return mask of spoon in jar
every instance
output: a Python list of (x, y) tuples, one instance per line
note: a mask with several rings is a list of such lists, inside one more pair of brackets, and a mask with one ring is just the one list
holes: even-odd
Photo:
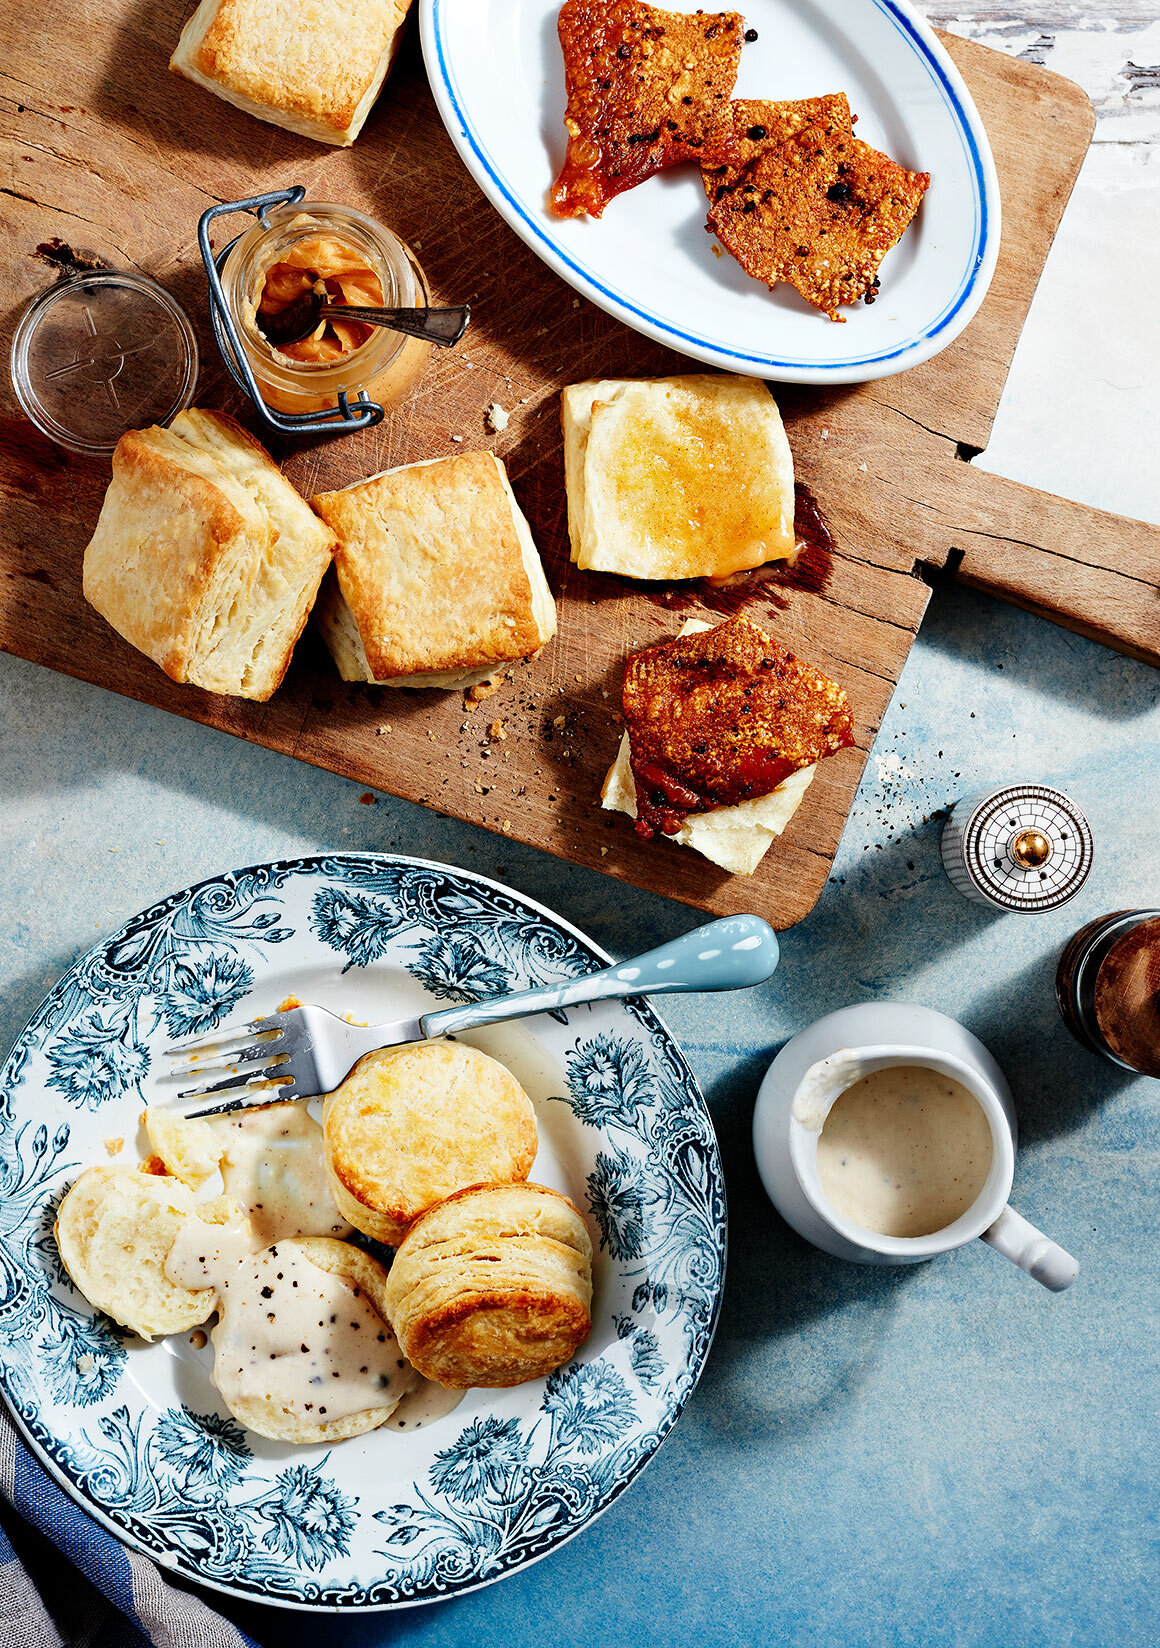
[(326, 301), (314, 290), (308, 290), (275, 315), (265, 315), (259, 309), (256, 319), (259, 330), (272, 347), (277, 348), (297, 343), (315, 332), (320, 322), (333, 319), (352, 321), (385, 328), (447, 347), (456, 344), (464, 334), (469, 320), (469, 306), (388, 309), (337, 304)]

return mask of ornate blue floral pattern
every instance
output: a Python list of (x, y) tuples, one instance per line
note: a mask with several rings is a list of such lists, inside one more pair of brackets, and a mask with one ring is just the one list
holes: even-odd
[(568, 1092), (541, 1115), (545, 1136), (562, 1127), (562, 1158), (582, 1163), (570, 1193), (591, 1212), (605, 1328), (550, 1380), (508, 1392), (471, 1393), (462, 1412), (404, 1440), (385, 1431), (320, 1458), (313, 1450), (294, 1460), (259, 1446), (220, 1408), (201, 1364), (163, 1355), (137, 1364), (133, 1340), (82, 1304), (61, 1265), (51, 1230), (60, 1196), (82, 1167), (110, 1160), (130, 1166), (139, 1106), (153, 1095), (155, 1053), (167, 1042), (267, 1010), (303, 978), (366, 970), (376, 1003), (401, 970), (435, 999), (470, 999), (578, 975), (603, 962), (578, 934), (511, 890), (435, 865), (373, 855), (341, 855), (257, 867), (211, 881), (158, 903), (80, 960), (47, 998), (0, 1070), (0, 1384), (25, 1433), (79, 1500), (115, 1531), (204, 1585), (311, 1606), (354, 1609), (451, 1595), (503, 1575), (549, 1550), (609, 1503), (654, 1452), (694, 1387), (712, 1338), (724, 1266), (724, 1195), (713, 1132), (682, 1056), (648, 1006), (637, 1001), (575, 1009), (528, 1023)]
[(598, 1363), (573, 1362), (549, 1376), (542, 1409), (551, 1416), (555, 1439), (564, 1447), (573, 1447), (583, 1454), (595, 1453), (603, 1444), (618, 1441), (636, 1417), (633, 1400), (622, 1376), (614, 1367)]
[(49, 1084), (61, 1090), (69, 1103), (95, 1109), (126, 1092), (138, 1093), (149, 1063), (148, 1054), (137, 1038), (130, 1014), (113, 1006), (97, 1007), (80, 1016), (74, 1023), (69, 1034), (58, 1037), (48, 1053), (51, 1072), (47, 1079)]
[(431, 1486), (453, 1499), (467, 1505), (489, 1497), (507, 1498), (510, 1494), (511, 1484), (526, 1459), (528, 1443), (521, 1433), (519, 1421), (513, 1418), (504, 1420), (489, 1417), (475, 1421), (464, 1430), (452, 1447), (437, 1453), (430, 1469)]
[(597, 1127), (615, 1118), (630, 1125), (653, 1096), (653, 1085), (646, 1056), (640, 1046), (608, 1034), (601, 1034), (579, 1044), (568, 1054), (565, 1065), (573, 1110), (580, 1119)]
[(184, 1492), (195, 1496), (220, 1490), (238, 1480), (252, 1454), (243, 1432), (234, 1420), (215, 1413), (197, 1414), (186, 1408), (168, 1410), (157, 1423), (158, 1449), (169, 1467), (181, 1476)]
[(163, 1012), (170, 1034), (176, 1039), (203, 1035), (220, 1025), (253, 985), (253, 970), (242, 957), (230, 951), (211, 950), (186, 962), (175, 963), (170, 976), (170, 986), (164, 1000)]

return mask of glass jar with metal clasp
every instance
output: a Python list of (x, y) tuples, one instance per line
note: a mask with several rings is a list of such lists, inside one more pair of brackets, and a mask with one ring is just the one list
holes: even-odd
[[(307, 202), (302, 187), (211, 208), (200, 220), (199, 239), (211, 290), (211, 314), (216, 340), (229, 373), (250, 397), (268, 425), (284, 433), (310, 433), (369, 427), (407, 396), (425, 370), (432, 343), (379, 326), (362, 328), (368, 335), (350, 347), (289, 351), (271, 344), (260, 329), (263, 296), (272, 271), (307, 265), (312, 247), (331, 248), (361, 281), (372, 303), (381, 296), (381, 308), (425, 308), (431, 300), (423, 269), (407, 244), (380, 223), (352, 207), (326, 202)], [(220, 215), (241, 210), (257, 211), (258, 222), (216, 254), (209, 245), (209, 225)]]

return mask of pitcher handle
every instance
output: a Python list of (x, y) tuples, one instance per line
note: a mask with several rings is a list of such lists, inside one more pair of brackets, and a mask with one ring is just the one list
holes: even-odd
[(1078, 1274), (1078, 1261), (1007, 1205), (990, 1227), (981, 1234), (982, 1239), (1051, 1291), (1062, 1292), (1073, 1284)]

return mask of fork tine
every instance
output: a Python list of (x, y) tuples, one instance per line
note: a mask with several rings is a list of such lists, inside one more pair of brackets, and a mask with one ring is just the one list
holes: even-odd
[(291, 1086), (279, 1085), (278, 1087), (267, 1089), (265, 1097), (256, 1097), (246, 1094), (238, 1098), (186, 1113), (183, 1119), (188, 1120), (199, 1119), (228, 1114), (243, 1110), (258, 1109), (269, 1104), (303, 1096), (296, 1093)]
[[(247, 1035), (260, 1032), (265, 1021), (262, 1016), (252, 1021), (222, 1031), (218, 1030), (205, 1035), (170, 1044), (163, 1051), (167, 1057), (180, 1057), (194, 1054), (199, 1050), (211, 1050)], [(282, 1034), (281, 1030), (276, 1029), (276, 1034)]]
[[(250, 1090), (261, 1087), (268, 1083), (272, 1086), (293, 1085), (293, 1078), (288, 1068), (289, 1060), (271, 1065), (247, 1077), (235, 1072), (224, 1080), (187, 1089), (178, 1094), (177, 1098), (182, 1101), (230, 1090)], [(285, 1083), (273, 1080), (279, 1073), (283, 1073), (290, 1079)]]
[(255, 1043), (233, 1050), (216, 1054), (211, 1058), (208, 1049), (206, 1059), (201, 1059), (191, 1056), (186, 1067), (172, 1069), (164, 1073), (165, 1079), (170, 1080), (228, 1070), (262, 1061), (277, 1058), (286, 1059), (289, 1055), (288, 1049), (278, 1045), (280, 1037), (269, 1041)]

